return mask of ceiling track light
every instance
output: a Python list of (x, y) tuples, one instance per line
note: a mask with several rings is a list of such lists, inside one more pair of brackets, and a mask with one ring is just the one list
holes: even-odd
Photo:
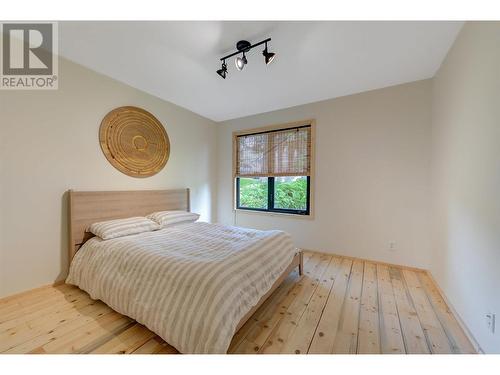
[(227, 66), (225, 61), (229, 58), (236, 56), (235, 63), (237, 70), (241, 71), (248, 62), (246, 57), (246, 53), (252, 49), (265, 43), (265, 48), (262, 53), (265, 59), (266, 65), (269, 65), (275, 58), (276, 54), (268, 51), (268, 44), (271, 40), (271, 37), (260, 42), (253, 44), (245, 40), (239, 41), (236, 45), (237, 51), (221, 58), (222, 64), (221, 69), (217, 70), (217, 74), (221, 76), (224, 80), (228, 73)]

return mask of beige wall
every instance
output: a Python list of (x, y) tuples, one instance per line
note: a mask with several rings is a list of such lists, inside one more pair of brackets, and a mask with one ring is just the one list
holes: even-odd
[[(433, 82), (433, 219), (433, 251), (435, 255), (432, 265), (432, 272), (450, 301), (485, 351), (500, 353), (500, 165), (500, 22), (468, 22), (463, 28)], [(484, 315), (489, 312), (497, 312), (497, 331), (495, 335), (488, 331)]]
[[(216, 124), (193, 113), (65, 60), (60, 59), (59, 91), (0, 91), (0, 297), (53, 282), (66, 273), (67, 232), (67, 208), (63, 196), (66, 189), (87, 190), (117, 190), (188, 187), (192, 189), (192, 209), (202, 214), (203, 220), (214, 220), (216, 199)], [(157, 175), (144, 179), (129, 178), (111, 166), (101, 152), (98, 140), (98, 129), (103, 116), (112, 109), (123, 105), (136, 105), (151, 111), (165, 126), (171, 141), (170, 158), (165, 168)]]
[[(298, 246), (311, 249), (427, 268), (431, 257), (429, 236), (430, 142), (430, 96), (431, 82), (426, 80), (417, 82), (243, 118), (222, 123), (218, 129), (219, 172), (218, 193), (218, 220), (224, 223), (263, 229), (281, 229), (290, 232)], [(314, 118), (317, 122), (315, 198), (315, 216), (313, 220), (296, 217), (274, 216), (260, 213), (234, 212), (232, 208), (232, 151), (231, 136), (234, 130)], [(396, 241), (396, 251), (389, 251), (389, 241)]]

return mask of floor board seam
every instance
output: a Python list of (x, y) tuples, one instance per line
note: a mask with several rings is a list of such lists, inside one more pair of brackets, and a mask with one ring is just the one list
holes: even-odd
[[(334, 279), (330, 289), (329, 288), (328, 294), (325, 300), (325, 302), (322, 308), (321, 313), (313, 333), (309, 341), (309, 342), (306, 354), (307, 352), (308, 354), (313, 340), (315, 336), (320, 322), (323, 316), (323, 314), (327, 304), (336, 281), (340, 273), (340, 269)], [(332, 256), (331, 260), (329, 261), (331, 262), (336, 258)], [(340, 268), (340, 263), (339, 266)]]
[(428, 330), (424, 327), (422, 323), (419, 315), (418, 315), (414, 300), (410, 293), (408, 284), (403, 272), (401, 272), (402, 276), (402, 279), (405, 286), (406, 292), (407, 290), (409, 300), (414, 308), (417, 315), (418, 320), (424, 334), (428, 348), (430, 352), (430, 354), (434, 354), (433, 347), (431, 343), (431, 340), (429, 336)]
[[(329, 261), (321, 273), (316, 279), (316, 282), (313, 290), (309, 298), (308, 298), (306, 307), (302, 312), (297, 320), (294, 331), (297, 329), (298, 322), (300, 322), (300, 321), (307, 310), (307, 305), (308, 307), (311, 302), (312, 298), (320, 284), (320, 280), (327, 270), (329, 265), (333, 258), (333, 256), (331, 256)], [(319, 320), (318, 323), (319, 325)], [(309, 352), (309, 347), (308, 350)]]
[(419, 275), (417, 275), (417, 279), (418, 279), (423, 291), (426, 298), (432, 308), (437, 320), (441, 327), (447, 338), (451, 348), (455, 354), (460, 354), (461, 352), (458, 346), (454, 340), (450, 335), (447, 328), (443, 323), (438, 313), (435, 305), (430, 298), (426, 288), (424, 287), (423, 286), (421, 279)]
[(361, 321), (362, 302), (363, 298), (364, 284), (365, 270), (366, 262), (363, 262), (363, 271), (361, 279), (361, 293), (359, 299), (359, 305), (358, 318), (357, 331), (356, 352), (356, 354), (359, 354), (359, 333)]
[[(315, 285), (313, 290), (307, 301), (307, 305), (298, 318), (295, 327), (301, 319), (307, 308), (314, 294), (320, 283), (319, 281), (323, 275), (326, 271), (330, 262), (333, 258), (334, 257), (330, 257), (330, 259), (328, 263), (324, 268), (320, 275), (316, 279)], [(267, 342), (268, 342), (270, 337), (272, 337), (272, 334), (268, 336), (268, 337), (258, 352), (261, 353), (261, 350), (266, 347)], [(283, 316), (280, 320), (280, 324), (275, 327), (277, 329), (282, 322), (285, 316), (284, 314)], [(287, 311), (289, 310), (288, 309), (291, 304), (287, 307)], [(319, 265), (321, 263), (321, 259), (320, 257), (320, 261)], [(312, 278), (315, 279), (314, 275)], [(294, 330), (295, 331), (296, 327)]]
[(333, 351), (335, 346), (335, 341), (337, 337), (339, 328), (344, 318), (344, 309), (346, 300), (350, 286), (351, 279), (353, 266), (354, 266), (354, 261), (352, 261), (350, 267), (349, 271), (349, 275), (344, 292), (344, 297), (342, 301), (341, 311), (339, 319), (337, 323), (337, 326), (336, 335), (332, 344), (332, 346), (330, 349), (330, 353), (334, 355)]
[[(405, 336), (404, 331), (403, 325), (401, 321), (400, 311), (398, 305), (397, 300), (395, 300), (395, 304), (396, 310), (398, 317), (399, 324), (402, 338), (405, 351), (406, 354), (409, 354), (408, 346), (407, 341)], [(390, 276), (391, 279), (391, 285), (393, 292), (393, 293), (395, 297), (394, 286), (392, 280), (392, 276)], [(406, 289), (405, 287), (405, 291), (406, 293)], [(400, 272), (399, 269), (398, 272)], [(390, 275), (390, 271), (389, 274)]]

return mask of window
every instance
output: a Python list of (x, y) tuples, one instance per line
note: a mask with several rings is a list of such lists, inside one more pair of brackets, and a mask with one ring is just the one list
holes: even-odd
[(312, 132), (313, 122), (309, 121), (295, 126), (280, 126), (273, 128), (258, 129), (250, 133), (239, 133), (234, 135), (235, 183), (236, 209), (304, 215), (310, 215), (311, 209), (310, 205), (311, 197)]

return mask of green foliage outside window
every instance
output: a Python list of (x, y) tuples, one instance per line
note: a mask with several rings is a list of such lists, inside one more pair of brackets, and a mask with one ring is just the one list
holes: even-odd
[[(307, 206), (307, 177), (276, 177), (275, 180), (274, 208), (281, 209), (302, 210), (306, 210)], [(267, 209), (268, 201), (268, 178), (240, 178), (240, 207)]]
[(240, 206), (242, 207), (255, 208), (266, 209), (268, 202), (268, 178), (240, 178)]
[(306, 177), (277, 177), (275, 180), (275, 186), (274, 207), (276, 208), (300, 210), (306, 210), (307, 190), (307, 181)]

